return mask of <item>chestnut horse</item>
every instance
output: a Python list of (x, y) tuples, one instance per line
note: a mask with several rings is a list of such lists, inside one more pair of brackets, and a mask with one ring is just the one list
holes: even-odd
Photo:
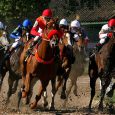
[[(38, 93), (35, 98), (34, 102), (30, 104), (31, 109), (36, 108), (37, 104), (37, 103), (40, 99), (43, 92), (44, 91), (45, 91), (48, 84), (51, 79), (52, 89), (52, 96), (51, 109), (54, 109), (54, 99), (56, 91), (55, 90), (55, 81), (57, 70), (58, 64), (56, 60), (55, 62), (55, 57), (56, 55), (55, 50), (58, 44), (59, 39), (58, 32), (55, 28), (54, 30), (54, 25), (56, 22), (55, 20), (51, 19), (47, 24), (46, 28), (44, 29), (41, 43), (35, 48), (34, 47), (33, 52), (35, 52), (35, 55), (31, 55), (26, 62), (27, 63), (24, 63), (25, 57), (25, 52), (28, 50), (29, 44), (26, 46), (25, 46), (20, 58), (21, 69), (22, 73), (22, 86), (23, 86), (21, 90), (21, 94), (22, 98), (28, 98), (29, 93), (35, 83), (35, 82), (33, 83), (34, 78), (37, 77), (39, 79), (38, 92)], [(19, 100), (18, 106), (19, 108), (20, 98)]]
[(99, 77), (101, 81), (101, 87), (102, 85), (101, 92), (101, 93), (99, 105), (98, 109), (101, 110), (103, 110), (103, 102), (106, 90), (109, 85), (111, 81), (112, 77), (115, 77), (114, 75), (115, 63), (115, 38), (114, 33), (112, 38), (110, 38), (110, 39), (100, 50), (99, 52), (95, 52), (97, 53), (93, 56), (90, 56), (89, 65), (89, 71), (88, 69), (89, 73), (90, 80), (91, 96), (89, 106), (89, 110), (91, 110), (91, 107), (93, 99), (95, 95), (95, 87), (97, 78)]
[(6, 104), (9, 100), (10, 96), (16, 92), (18, 84), (19, 79), (21, 79), (21, 77), (19, 67), (19, 58), (24, 47), (24, 45), (27, 41), (29, 39), (29, 35), (27, 35), (27, 31), (25, 30), (22, 31), (22, 36), (20, 40), (20, 44), (21, 43), (19, 47), (18, 45), (18, 48), (13, 51), (10, 57), (8, 58), (10, 59), (5, 59), (4, 55), (6, 54), (2, 55), (3, 59), (2, 62), (3, 62), (1, 66), (0, 71), (2, 71), (2, 75), (1, 77), (3, 82), (3, 78), (4, 78), (6, 73), (9, 71), (8, 84), (9, 87), (8, 88), (7, 96), (6, 100)]

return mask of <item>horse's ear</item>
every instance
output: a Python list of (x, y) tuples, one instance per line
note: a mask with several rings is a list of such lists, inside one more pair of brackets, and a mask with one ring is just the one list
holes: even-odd
[(53, 17), (54, 22), (56, 22), (57, 23), (59, 19), (58, 17), (54, 18)]

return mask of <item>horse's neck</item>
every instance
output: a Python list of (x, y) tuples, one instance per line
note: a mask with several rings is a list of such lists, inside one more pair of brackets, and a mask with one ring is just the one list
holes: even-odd
[(115, 43), (115, 37), (111, 37), (113, 38), (109, 38), (109, 40), (105, 47), (106, 47), (108, 51), (111, 51), (113, 46)]
[(53, 56), (53, 51), (49, 44), (49, 41), (42, 40), (41, 44), (39, 45), (37, 49), (39, 57), (45, 60), (45, 59), (48, 60), (46, 59), (51, 59)]
[(83, 49), (80, 51), (77, 45), (73, 45), (75, 46), (73, 47), (76, 58), (78, 58), (80, 60), (84, 60), (86, 56), (85, 53), (85, 49)]

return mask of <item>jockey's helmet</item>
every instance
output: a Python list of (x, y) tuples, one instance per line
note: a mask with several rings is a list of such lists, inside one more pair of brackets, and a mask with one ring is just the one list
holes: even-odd
[(115, 19), (111, 19), (108, 21), (108, 25), (111, 29), (111, 27), (115, 27)]
[(75, 27), (80, 28), (80, 22), (77, 20), (73, 20), (75, 21), (72, 21), (70, 25), (71, 27)]
[(42, 12), (42, 16), (51, 18), (52, 17), (52, 13), (51, 9), (46, 9)]
[(108, 24), (106, 24), (102, 26), (102, 30), (108, 30), (109, 26), (108, 28)]
[(0, 29), (4, 29), (4, 26), (2, 22), (0, 22)]
[(60, 19), (59, 25), (62, 25), (67, 26), (68, 24), (66, 19), (62, 19), (61, 21)]
[(32, 24), (30, 20), (28, 19), (26, 19), (24, 20), (22, 26), (23, 24), (23, 27), (27, 28), (32, 26)]

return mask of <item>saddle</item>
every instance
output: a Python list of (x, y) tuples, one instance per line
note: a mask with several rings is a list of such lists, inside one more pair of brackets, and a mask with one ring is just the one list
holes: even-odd
[(30, 56), (31, 55), (35, 55), (35, 53), (33, 49), (36, 47), (38, 47), (40, 44), (42, 39), (37, 40), (39, 41), (31, 41), (31, 42), (27, 51), (25, 55), (25, 63)]

